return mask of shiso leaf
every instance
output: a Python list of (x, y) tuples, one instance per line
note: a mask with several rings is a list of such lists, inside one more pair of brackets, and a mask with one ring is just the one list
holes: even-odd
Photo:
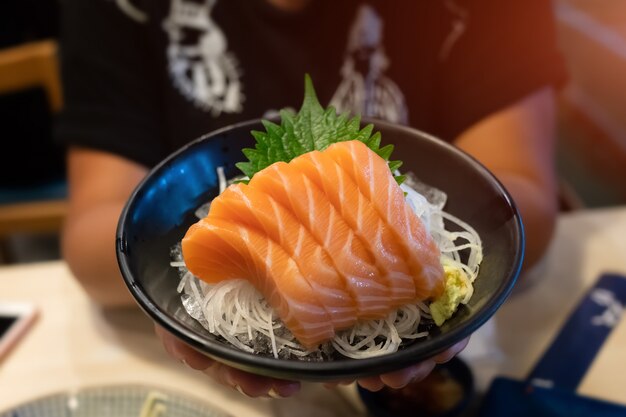
[[(287, 162), (298, 156), (314, 150), (323, 150), (334, 143), (351, 140), (359, 140), (388, 162), (391, 172), (395, 173), (402, 164), (402, 161), (389, 161), (393, 148), (393, 144), (380, 147), (381, 137), (379, 132), (373, 133), (374, 127), (371, 123), (361, 129), (360, 116), (350, 118), (348, 114), (337, 114), (335, 108), (331, 106), (325, 109), (320, 105), (311, 78), (307, 73), (305, 77), (305, 92), (302, 105), (298, 113), (285, 109), (280, 111), (280, 124), (264, 120), (262, 124), (266, 131), (255, 131), (251, 132), (256, 141), (255, 148), (243, 148), (243, 154), (249, 161), (240, 162), (235, 165), (250, 179), (258, 172), (276, 162), (282, 161)], [(404, 180), (403, 176), (394, 174), (399, 185)]]

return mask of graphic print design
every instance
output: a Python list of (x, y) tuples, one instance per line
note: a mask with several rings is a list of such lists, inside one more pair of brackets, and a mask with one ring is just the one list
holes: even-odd
[(383, 119), (392, 122), (404, 124), (408, 124), (408, 112), (404, 97), (398, 86), (384, 74), (390, 64), (383, 46), (383, 21), (371, 6), (361, 5), (357, 12), (355, 20), (350, 30), (345, 59), (341, 70), (342, 80), (330, 103), (340, 112), (349, 112), (365, 116)]
[(241, 76), (236, 57), (227, 50), (227, 41), (221, 29), (211, 17), (211, 13), (215, 6), (217, 0), (204, 0), (200, 2), (188, 0), (172, 0), (170, 13), (162, 25), (170, 38), (167, 53), (169, 71), (175, 86), (183, 96), (205, 111), (210, 111), (215, 118), (222, 113), (241, 113), (244, 97), (242, 91)]

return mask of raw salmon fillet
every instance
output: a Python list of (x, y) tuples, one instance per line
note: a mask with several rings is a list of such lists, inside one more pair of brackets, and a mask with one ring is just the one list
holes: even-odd
[(298, 157), (288, 163), (278, 162), (255, 174), (248, 184), (233, 184), (212, 201), (208, 216), (191, 227), (182, 241), (183, 258), (189, 271), (206, 282), (215, 283), (228, 279), (245, 278), (260, 291), (286, 326), (305, 347), (313, 348), (333, 337), (337, 331), (352, 327), (357, 321), (383, 318), (402, 305), (435, 298), (444, 291), (444, 276), (439, 250), (421, 222), (404, 199), (404, 194), (393, 177), (386, 162), (359, 140), (335, 143), (323, 151), (313, 151)]

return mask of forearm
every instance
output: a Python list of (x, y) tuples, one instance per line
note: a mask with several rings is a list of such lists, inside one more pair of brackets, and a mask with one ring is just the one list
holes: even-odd
[(511, 195), (522, 217), (526, 240), (526, 248), (523, 269), (528, 269), (540, 260), (550, 242), (554, 229), (557, 212), (557, 203), (555, 193), (545, 189), (524, 177), (508, 173), (494, 172)]
[(556, 176), (553, 163), (555, 134), (554, 121), (554, 100), (552, 90), (547, 87), (537, 91), (516, 103), (480, 121), (457, 138), (456, 145), (475, 157), (499, 179), (510, 193), (520, 212), (524, 223), (526, 239), (526, 248), (524, 268), (529, 268), (541, 258), (552, 236), (557, 210)]
[(124, 202), (112, 202), (94, 207), (81, 213), (71, 214), (65, 227), (62, 242), (64, 256), (72, 272), (89, 295), (97, 303), (106, 307), (115, 307), (135, 304), (124, 283), (118, 268), (115, 251), (115, 232), (120, 213), (123, 207)]
[(68, 175), (70, 192), (69, 211), (62, 238), (63, 255), (75, 276), (93, 300), (100, 305), (108, 307), (131, 305), (133, 301), (121, 277), (116, 260), (115, 247), (115, 233), (120, 214), (131, 192), (146, 174), (148, 170), (143, 166), (115, 155), (101, 151), (71, 147), (68, 154)]

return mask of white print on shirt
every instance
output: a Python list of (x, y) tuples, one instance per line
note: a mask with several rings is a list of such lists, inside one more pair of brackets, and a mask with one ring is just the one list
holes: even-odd
[(221, 29), (210, 16), (217, 0), (203, 0), (199, 2), (188, 0), (172, 0), (170, 13), (163, 23), (164, 30), (169, 34), (169, 44), (167, 48), (169, 71), (175, 86), (183, 96), (200, 108), (216, 117), (223, 113), (238, 113), (242, 111), (243, 96), (240, 71), (237, 60), (233, 53), (227, 50), (227, 41)]
[(135, 21), (139, 23), (146, 23), (148, 20), (148, 16), (144, 12), (133, 5), (130, 0), (115, 0), (118, 8), (130, 18)]
[(339, 112), (348, 112), (362, 116), (378, 118), (397, 123), (408, 124), (408, 111), (403, 94), (397, 85), (383, 73), (389, 66), (389, 61), (383, 47), (383, 23), (381, 18), (370, 5), (360, 5), (350, 31), (345, 58), (341, 70), (342, 80), (330, 103)]

